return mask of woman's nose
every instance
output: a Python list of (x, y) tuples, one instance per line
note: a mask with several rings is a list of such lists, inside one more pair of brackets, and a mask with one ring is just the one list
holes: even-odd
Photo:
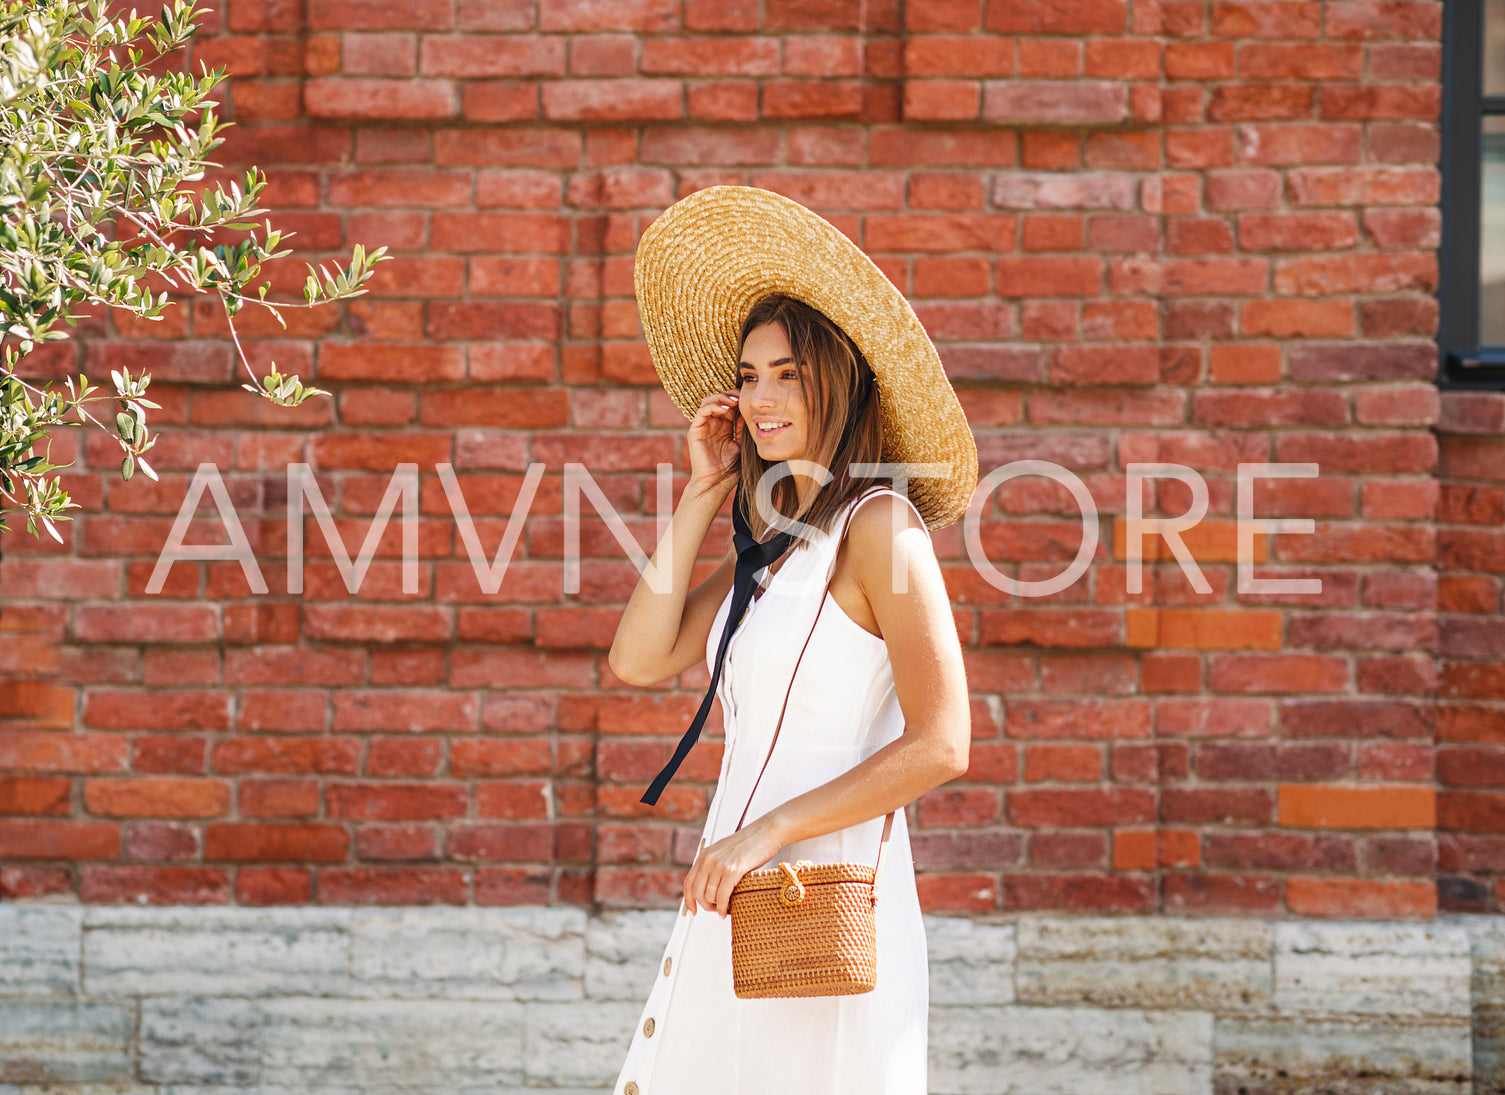
[(773, 407), (777, 401), (777, 394), (773, 385), (753, 380), (744, 390), (742, 398), (748, 401), (749, 405), (760, 407)]

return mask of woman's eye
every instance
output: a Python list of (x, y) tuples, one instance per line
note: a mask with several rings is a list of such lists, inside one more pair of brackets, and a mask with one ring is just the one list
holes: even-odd
[(749, 380), (753, 379), (750, 375), (744, 374), (738, 378), (738, 385), (741, 386), (746, 384)]

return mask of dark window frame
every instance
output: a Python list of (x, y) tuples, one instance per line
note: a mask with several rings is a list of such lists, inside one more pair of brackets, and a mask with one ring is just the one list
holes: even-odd
[(1484, 96), (1485, 0), (1448, 0), (1443, 6), (1443, 95), (1440, 156), (1442, 231), (1439, 253), (1439, 387), (1494, 390), (1505, 387), (1505, 346), (1479, 346), (1481, 201), (1483, 160), (1483, 120), (1490, 116), (1505, 117), (1505, 95)]

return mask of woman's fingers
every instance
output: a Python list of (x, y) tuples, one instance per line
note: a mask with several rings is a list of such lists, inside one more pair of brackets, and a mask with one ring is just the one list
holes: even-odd
[(737, 880), (728, 872), (720, 881), (716, 891), (716, 907), (724, 919), (729, 913), (729, 906), (731, 894)]
[(737, 408), (736, 404), (701, 406), (692, 424), (692, 428), (696, 426), (704, 426), (713, 421), (718, 421), (729, 427), (736, 421), (736, 417)]
[(685, 884), (686, 902), (692, 914), (700, 907), (714, 909), (715, 881), (719, 871), (702, 852), (686, 877)]
[(713, 392), (703, 398), (692, 419), (688, 432), (692, 474), (699, 475), (710, 473), (723, 474), (735, 464), (739, 441), (740, 417), (738, 410), (738, 393), (734, 392)]
[(739, 832), (707, 847), (704, 841), (684, 881), (686, 907), (692, 912), (703, 908), (717, 913), (724, 918), (729, 916), (732, 896), (737, 885), (749, 871), (765, 861), (774, 849), (763, 847), (758, 838), (745, 832)]
[(698, 904), (696, 898), (697, 874), (703, 861), (698, 857), (695, 863), (687, 874), (684, 882), (685, 906), (692, 915), (697, 911)]
[(702, 850), (685, 879), (685, 891), (687, 905), (692, 914), (699, 908), (715, 909), (715, 896), (717, 883), (722, 869), (720, 864)]
[(714, 911), (716, 907), (714, 899), (715, 887), (715, 880), (718, 872), (716, 868), (704, 862), (704, 857), (702, 857), (703, 864), (691, 893), (699, 906)]
[(725, 411), (729, 409), (735, 409), (739, 401), (739, 395), (735, 392), (712, 392), (701, 400), (699, 411)]
[[(728, 433), (735, 434), (737, 419), (737, 401), (723, 393), (712, 393), (703, 400), (694, 415), (690, 427), (691, 436), (703, 435), (712, 430), (724, 430)], [(719, 423), (714, 428), (711, 423)]]
[(686, 903), (692, 914), (700, 907), (715, 912), (724, 917), (728, 915), (732, 892), (743, 874), (717, 858), (701, 853), (687, 875), (684, 884)]

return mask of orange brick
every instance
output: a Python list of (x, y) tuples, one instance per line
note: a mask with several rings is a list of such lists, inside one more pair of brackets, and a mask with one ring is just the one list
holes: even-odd
[(1276, 611), (1255, 611), (1196, 609), (1159, 609), (1158, 647), (1179, 649), (1279, 649), (1281, 645), (1281, 614)]
[(1156, 843), (1156, 833), (1152, 830), (1116, 830), (1113, 836), (1113, 868), (1120, 871), (1139, 870), (1150, 870), (1155, 868), (1157, 860)]
[[(1237, 563), (1237, 526), (1235, 521), (1205, 518), (1196, 525), (1180, 533), (1181, 541), (1197, 563)], [(1146, 562), (1174, 560), (1174, 553), (1159, 535), (1147, 534), (1141, 540), (1141, 558)], [(1114, 559), (1126, 560), (1128, 556), (1128, 525), (1127, 518), (1114, 518)], [(1267, 559), (1268, 537), (1265, 533), (1255, 533), (1252, 543), (1252, 561), (1261, 564)], [(1155, 514), (1146, 514), (1146, 519), (1154, 519)]]
[(1370, 829), (1432, 829), (1436, 821), (1436, 793), (1434, 788), (1408, 785), (1391, 785), (1367, 787), (1308, 784), (1282, 784), (1278, 789), (1278, 816), (1280, 826), (1299, 828)]
[[(1159, 536), (1145, 535), (1140, 542), (1140, 557), (1146, 563), (1156, 562), (1163, 556), (1167, 558), (1173, 557)], [(1128, 558), (1128, 524), (1125, 518), (1115, 517), (1113, 524), (1114, 545), (1113, 550), (1115, 560), (1124, 560)]]
[(1159, 628), (1160, 610), (1131, 608), (1125, 612), (1126, 646), (1139, 649), (1152, 648), (1160, 645)]
[(85, 804), (92, 813), (103, 816), (126, 817), (218, 817), (228, 812), (231, 796), (228, 782), (218, 780), (155, 778), (134, 779), (94, 779), (86, 782), (84, 790)]
[(67, 815), (72, 812), (71, 795), (73, 781), (66, 777), (0, 777), (0, 813), (32, 815)]
[(1272, 344), (1222, 344), (1211, 347), (1210, 364), (1212, 379), (1219, 384), (1265, 384), (1279, 382), (1282, 370), (1282, 352), (1280, 346)]
[[(1237, 563), (1237, 524), (1231, 520), (1204, 520), (1182, 534), (1183, 541), (1195, 560), (1201, 563)], [(1265, 562), (1267, 555), (1268, 537), (1262, 533), (1254, 535), (1252, 542), (1252, 560), (1256, 563)], [(1168, 549), (1164, 556), (1170, 557)]]
[(0, 682), (0, 718), (29, 727), (71, 728), (74, 724), (76, 705), (76, 689), (54, 685), (50, 681), (26, 679)]
[(1356, 918), (1431, 917), (1437, 912), (1436, 886), (1431, 882), (1409, 881), (1381, 881), (1365, 879), (1297, 876), (1287, 880), (1286, 887), (1287, 905), (1292, 912), (1313, 916)]

